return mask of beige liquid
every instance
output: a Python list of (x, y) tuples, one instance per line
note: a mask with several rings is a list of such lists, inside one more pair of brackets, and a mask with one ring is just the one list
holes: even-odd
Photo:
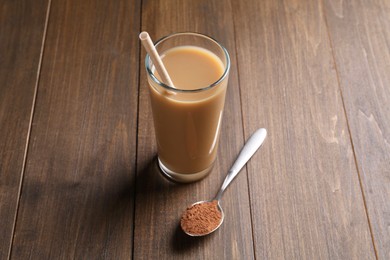
[[(222, 81), (207, 90), (194, 93), (183, 93), (177, 92), (173, 94), (168, 92), (149, 78), (151, 99), (159, 160), (171, 171), (180, 176), (175, 178), (180, 181), (193, 181), (204, 177), (213, 164), (216, 157), (220, 128), (227, 84), (227, 77)], [(202, 48), (190, 46), (183, 46), (170, 49), (162, 55), (163, 62), (176, 89), (192, 90), (207, 87), (219, 80), (224, 73), (225, 67), (219, 58), (211, 52)]]

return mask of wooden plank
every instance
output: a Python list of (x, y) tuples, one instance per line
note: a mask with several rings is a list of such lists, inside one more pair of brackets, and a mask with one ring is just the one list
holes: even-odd
[(376, 249), (379, 259), (390, 259), (390, 125), (390, 8), (389, 1), (378, 0), (369, 2), (361, 1), (326, 1), (325, 9), (341, 87), (360, 176)]
[(9, 252), (19, 196), (19, 188), (22, 177), (22, 173), (24, 166), (24, 158), (30, 126), (31, 112), (33, 108), (35, 88), (38, 74), (41, 49), (45, 26), (48, 1), (44, 0), (34, 1), (2, 1), (0, 12), (0, 221), (0, 259), (6, 259)]
[[(374, 259), (375, 255), (361, 191), (352, 148), (326, 26), (320, 1), (270, 1), (232, 1), (233, 5), (237, 41), (238, 61), (245, 131), (247, 137), (259, 124), (269, 129), (269, 137), (264, 145), (262, 153), (256, 154), (248, 166), (255, 249), (255, 256), (260, 259)], [(245, 15), (246, 19), (239, 19)]]
[[(170, 1), (143, 1), (142, 16), (142, 29), (148, 31), (154, 40), (174, 32), (185, 31), (195, 31), (209, 35), (220, 41), (228, 50), (232, 59), (232, 66), (230, 75), (217, 161), (212, 173), (200, 182), (186, 185), (171, 183), (161, 177), (155, 162), (156, 148), (145, 69), (141, 70), (138, 148), (138, 161), (136, 195), (134, 255), (134, 259), (250, 259), (254, 258), (246, 171), (240, 174), (223, 197), (222, 203), (226, 216), (224, 223), (216, 233), (202, 239), (193, 239), (182, 232), (179, 226), (179, 219), (186, 206), (198, 200), (210, 199), (214, 196), (243, 143), (243, 137), (236, 60), (231, 6), (229, 1), (182, 1), (178, 0)], [(141, 52), (142, 67), (144, 63), (145, 52)]]
[(102, 258), (123, 259), (131, 257), (132, 251), (133, 199), (135, 169), (136, 131), (139, 59), (139, 47), (137, 36), (128, 33), (139, 30), (139, 1), (106, 1), (90, 0), (82, 1), (70, 0), (66, 1), (52, 0), (50, 16), (39, 87), (23, 186), (11, 258), (20, 259), (98, 259)]

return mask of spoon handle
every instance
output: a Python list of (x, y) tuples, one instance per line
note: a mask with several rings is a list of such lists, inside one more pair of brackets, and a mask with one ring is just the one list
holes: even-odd
[(215, 198), (215, 200), (220, 200), (224, 191), (235, 177), (236, 177), (242, 168), (249, 160), (260, 147), (264, 141), (267, 135), (266, 129), (262, 128), (256, 130), (248, 140), (244, 146), (241, 150), (236, 160), (231, 168), (228, 173), (222, 185)]

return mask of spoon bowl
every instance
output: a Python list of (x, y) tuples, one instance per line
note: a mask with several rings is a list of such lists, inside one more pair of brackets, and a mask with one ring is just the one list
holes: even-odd
[[(186, 234), (190, 236), (197, 237), (204, 236), (212, 233), (218, 229), (222, 224), (224, 220), (224, 212), (221, 206), (219, 201), (217, 201), (217, 209), (221, 214), (221, 218), (220, 216), (219, 222), (216, 226), (206, 232), (202, 233), (192, 233), (188, 231), (184, 228), (182, 226), (182, 229)], [(211, 200), (207, 201), (199, 201), (194, 203), (190, 205), (187, 209), (193, 207), (193, 206), (205, 203), (211, 203), (215, 200)]]

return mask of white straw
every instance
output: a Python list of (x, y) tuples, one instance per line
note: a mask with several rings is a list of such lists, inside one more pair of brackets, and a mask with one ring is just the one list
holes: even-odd
[(163, 82), (169, 86), (174, 88), (174, 86), (164, 65), (152, 41), (148, 33), (144, 31), (139, 34), (139, 37), (144, 47), (151, 58), (152, 61), (158, 73), (161, 77)]

